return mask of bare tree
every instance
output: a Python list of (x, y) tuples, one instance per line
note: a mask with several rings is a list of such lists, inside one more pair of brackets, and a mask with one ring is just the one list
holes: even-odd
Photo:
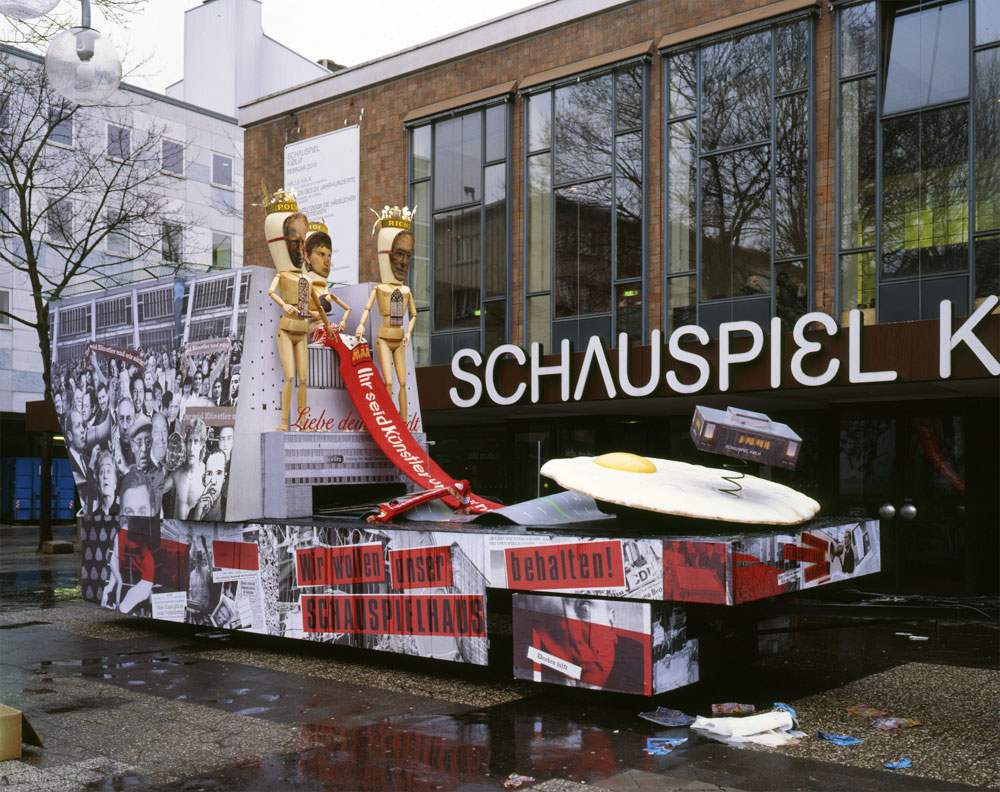
[[(59, 97), (48, 85), (42, 64), (32, 56), (0, 51), (0, 262), (16, 271), (31, 295), (31, 311), (19, 312), (13, 307), (0, 313), (35, 331), (42, 360), (45, 399), (52, 401), (52, 370), (48, 305), (88, 281), (91, 288), (106, 288), (144, 278), (166, 276), (184, 267), (182, 252), (174, 242), (191, 221), (182, 214), (183, 202), (175, 198), (171, 179), (162, 175), (163, 157), (161, 130), (139, 104), (126, 104), (120, 91), (113, 105), (83, 110)], [(51, 434), (46, 433), (43, 444), (41, 486), (40, 544), (51, 537)]]
[[(55, 13), (28, 20), (21, 20), (5, 17), (6, 23), (4, 27), (1, 40), (5, 43), (21, 47), (45, 46), (58, 33), (70, 27), (79, 25), (81, 20), (79, 4), (60, 4)], [(140, 12), (146, 4), (146, 0), (91, 0), (92, 8), (109, 22), (116, 25), (125, 25), (131, 15)]]

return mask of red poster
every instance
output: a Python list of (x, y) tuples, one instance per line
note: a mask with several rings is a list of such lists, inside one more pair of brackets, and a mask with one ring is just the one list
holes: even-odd
[(688, 540), (664, 540), (663, 547), (664, 600), (726, 604), (726, 543)]
[(255, 571), (259, 569), (258, 552), (258, 544), (252, 543), (214, 540), (213, 545), (213, 555), (214, 565), (221, 568)]
[(338, 633), (376, 635), (393, 635), (486, 637), (484, 599), (482, 595), (373, 595), (304, 595), (300, 598), (304, 633)]
[(447, 545), (430, 547), (420, 547), (389, 552), (389, 559), (391, 582), (391, 588), (402, 589), (451, 586), (453, 582), (451, 547)]
[(625, 583), (622, 544), (621, 540), (563, 543), (505, 549), (507, 588), (515, 590), (600, 589), (623, 587)]
[(385, 574), (382, 545), (377, 543), (336, 547), (321, 547), (296, 550), (297, 586), (338, 585), (385, 582)]

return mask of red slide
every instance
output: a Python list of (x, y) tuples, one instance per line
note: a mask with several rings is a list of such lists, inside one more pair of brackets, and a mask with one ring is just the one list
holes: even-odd
[[(448, 487), (462, 491), (467, 483), (451, 478), (425, 454), (405, 425), (373, 361), (368, 344), (352, 336), (335, 333), (332, 337), (325, 334), (321, 328), (313, 339), (335, 350), (340, 360), (339, 371), (353, 403), (370, 434), (386, 456), (399, 470), (420, 487), (428, 490)], [(450, 495), (440, 499), (454, 510), (464, 506), (471, 512), (482, 513), (503, 507), (502, 505), (476, 496), (469, 492), (469, 504), (463, 504)]]

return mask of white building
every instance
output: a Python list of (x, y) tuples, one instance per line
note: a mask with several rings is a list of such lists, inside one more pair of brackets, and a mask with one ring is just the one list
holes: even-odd
[(166, 95), (231, 116), (235, 116), (239, 106), (276, 92), (329, 75), (328, 69), (307, 59), (263, 33), (261, 0), (206, 0), (202, 4), (185, 12), (184, 23), (184, 78), (166, 88)]
[[(124, 83), (106, 108), (80, 108), (73, 120), (61, 125), (45, 148), (68, 163), (85, 147), (111, 150), (111, 144), (136, 146), (150, 130), (157, 130), (158, 188), (168, 198), (172, 210), (184, 218), (183, 229), (171, 228), (170, 240), (135, 258), (137, 248), (118, 235), (109, 235), (89, 259), (100, 264), (101, 271), (75, 278), (62, 297), (94, 292), (94, 308), (81, 328), (63, 321), (59, 346), (65, 345), (67, 331), (80, 341), (114, 338), (124, 343), (126, 333), (116, 335), (115, 325), (127, 318), (129, 327), (143, 324), (141, 315), (119, 316), (109, 307), (122, 301), (102, 298), (100, 292), (168, 274), (180, 260), (195, 272), (236, 268), (242, 266), (243, 134), (235, 119), (238, 104), (329, 74), (329, 70), (290, 50), (262, 33), (260, 0), (210, 0), (185, 13), (185, 77), (160, 94)], [(39, 456), (30, 437), (24, 433), (25, 404), (43, 398), (43, 366), (35, 330), (0, 316), (0, 418), (2, 422), (0, 458)], [(31, 319), (35, 317), (30, 285), (24, 275), (0, 261), (0, 309)], [(40, 268), (57, 265), (59, 257), (50, 245), (57, 244), (43, 207), (36, 206), (38, 239), (44, 242)], [(27, 69), (42, 69), (42, 57), (0, 44), (0, 55)], [(73, 200), (65, 208), (72, 223), (85, 223), (91, 210), (86, 200)], [(0, 131), (6, 126), (17, 102), (5, 102), (12, 87), (0, 84)], [(20, 244), (7, 230), (0, 227), (0, 245)], [(0, 180), (0, 207), (14, 195)], [(131, 339), (147, 340), (147, 335), (132, 332)], [(2, 515), (8, 494), (5, 490), (0, 505)]]

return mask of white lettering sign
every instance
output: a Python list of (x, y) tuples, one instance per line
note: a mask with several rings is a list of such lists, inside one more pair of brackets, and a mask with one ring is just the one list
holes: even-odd
[[(708, 386), (714, 364), (718, 369), (718, 385), (720, 392), (730, 389), (734, 367), (766, 357), (770, 370), (770, 387), (777, 389), (782, 385), (783, 339), (780, 319), (771, 319), (768, 340), (760, 326), (747, 320), (720, 324), (718, 357), (711, 362), (706, 355), (680, 343), (692, 339), (705, 348), (712, 342), (706, 329), (693, 325), (676, 328), (667, 340), (668, 359), (663, 355), (661, 330), (652, 330), (648, 382), (637, 386), (629, 378), (631, 351), (628, 337), (623, 332), (618, 339), (618, 372), (612, 372), (601, 338), (590, 338), (578, 371), (574, 370), (569, 341), (561, 341), (558, 364), (543, 366), (541, 344), (532, 343), (529, 355), (515, 345), (503, 345), (492, 351), (484, 371), (485, 391), (492, 403), (502, 405), (516, 404), (530, 388), (531, 403), (540, 401), (540, 379), (547, 376), (559, 377), (561, 402), (583, 400), (591, 376), (598, 374), (610, 399), (621, 393), (638, 398), (652, 393), (665, 382), (672, 393), (696, 394)], [(793, 327), (789, 366), (793, 380), (801, 386), (814, 387), (831, 383), (846, 362), (847, 381), (852, 384), (896, 381), (898, 374), (894, 369), (863, 371), (863, 318), (860, 309), (849, 312), (847, 361), (829, 358), (820, 372), (808, 360), (826, 351), (824, 342), (807, 338), (805, 332), (816, 324), (825, 335), (833, 339), (841, 330), (832, 317), (819, 311), (800, 316)], [(976, 328), (1000, 303), (996, 296), (990, 296), (954, 331), (951, 302), (942, 300), (939, 330), (940, 347), (939, 368), (942, 379), (950, 378), (952, 352), (964, 343), (991, 376), (1000, 376), (1000, 362), (975, 334)], [(451, 363), (452, 376), (471, 387), (471, 395), (462, 396), (454, 386), (449, 391), (452, 403), (460, 407), (475, 406), (483, 396), (484, 383), (479, 374), (462, 367), (464, 360), (479, 368), (483, 358), (477, 350), (466, 349), (456, 352)], [(497, 364), (503, 356), (509, 356), (518, 367), (530, 369), (509, 395), (500, 394), (494, 381)], [(732, 337), (738, 333), (749, 335), (750, 343), (744, 351), (733, 351)]]

